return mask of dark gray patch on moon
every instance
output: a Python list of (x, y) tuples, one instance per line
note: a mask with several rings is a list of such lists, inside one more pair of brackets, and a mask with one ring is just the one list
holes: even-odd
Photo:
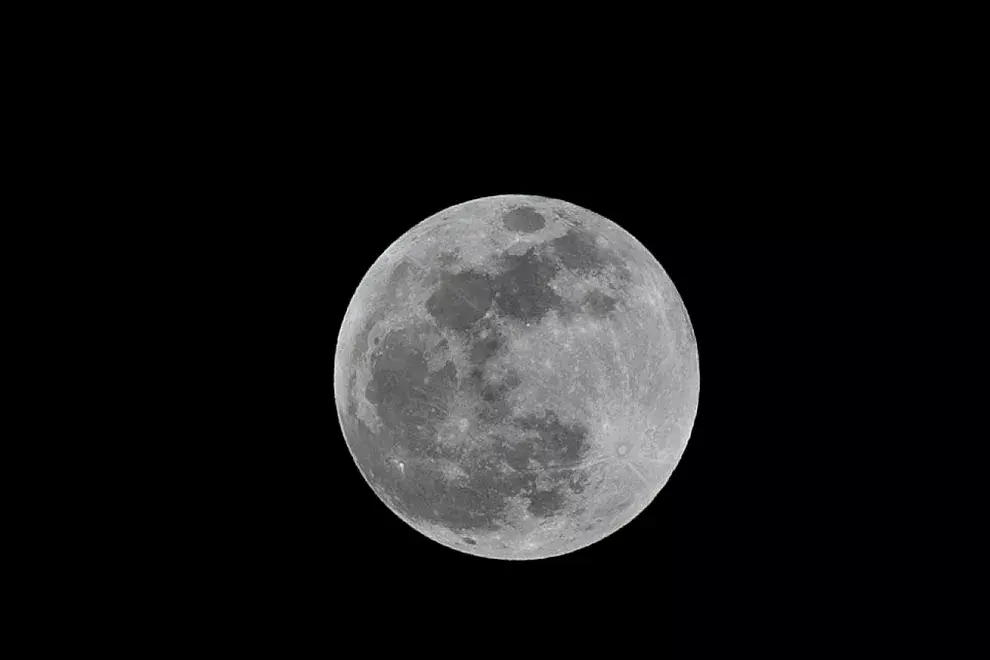
[(438, 258), (438, 262), (441, 267), (447, 268), (456, 264), (460, 257), (459, 252), (456, 248), (452, 250), (446, 250), (441, 253)]
[(428, 299), (426, 305), (428, 311), (436, 319), (438, 326), (458, 331), (466, 330), (485, 315), (492, 303), (493, 297), (492, 285), (487, 274), (467, 271), (460, 273), (443, 272), (439, 287)]
[(445, 269), (440, 276), (440, 283), (426, 302), (427, 310), (441, 327), (461, 332), (468, 329), (484, 316), (494, 303), (500, 316), (525, 323), (538, 322), (552, 309), (563, 309), (567, 306), (549, 284), (560, 269), (552, 260), (531, 248), (521, 255), (504, 253), (497, 259), (500, 271), (495, 277), (479, 271), (469, 270), (455, 273)]
[(503, 377), (495, 379), (485, 377), (483, 365), (472, 369), (470, 386), (473, 393), (479, 397), (478, 407), (476, 412), (479, 420), (488, 424), (497, 424), (508, 417), (512, 413), (507, 401), (508, 394), (520, 384), (520, 380), (515, 372), (511, 371)]
[(618, 301), (614, 298), (598, 290), (592, 290), (586, 294), (583, 301), (583, 305), (586, 312), (597, 318), (605, 317), (610, 313), (615, 310)]
[(540, 416), (530, 415), (517, 418), (513, 421), (520, 428), (534, 433), (533, 452), (532, 456), (542, 464), (564, 465), (573, 464), (590, 448), (587, 444), (587, 431), (581, 425), (570, 425), (562, 423), (552, 411), (546, 411)]
[(450, 361), (438, 372), (430, 373), (425, 353), (426, 343), (430, 327), (413, 326), (402, 330), (390, 332), (373, 354), (371, 364), (373, 377), (366, 387), (365, 397), (376, 409), (385, 427), (403, 429), (403, 442), (410, 451), (420, 451), (433, 445), (430, 429), (430, 422), (444, 411), (448, 392), (456, 383), (456, 370)]
[(471, 349), (471, 362), (475, 365), (480, 365), (496, 355), (502, 343), (496, 329), (493, 326), (484, 337), (478, 339)]
[(598, 272), (611, 265), (627, 272), (627, 267), (614, 253), (598, 246), (594, 236), (580, 229), (572, 228), (565, 234), (549, 242), (551, 248), (563, 267), (578, 273)]
[(348, 395), (346, 411), (349, 417), (354, 417), (357, 413), (357, 401), (353, 394), (356, 385), (357, 375), (357, 371), (353, 369), (348, 380), (348, 385), (347, 389)]
[[(364, 322), (353, 343), (349, 348), (347, 363), (352, 365), (358, 362), (366, 349), (368, 340), (377, 325), (386, 318), (388, 311), (396, 305), (400, 285), (411, 275), (412, 267), (407, 261), (401, 261), (394, 268), (387, 279), (384, 291), (384, 300)], [(355, 414), (357, 403), (354, 397), (354, 385), (356, 378), (356, 371), (349, 378), (347, 410), (351, 416)], [(376, 336), (373, 340), (374, 345), (379, 344), (380, 338)]]
[(511, 231), (521, 233), (530, 233), (535, 232), (545, 227), (546, 223), (544, 217), (531, 207), (525, 206), (512, 209), (505, 213), (501, 219), (505, 228)]
[[(524, 417), (514, 417), (506, 398), (521, 383), (517, 374), (510, 370), (492, 378), (486, 365), (506, 350), (500, 326), (488, 312), (494, 306), (496, 319), (535, 322), (564, 303), (548, 284), (559, 269), (551, 260), (531, 249), (522, 255), (501, 254), (496, 276), (469, 270), (455, 273), (443, 269), (425, 305), (433, 320), (389, 332), (370, 354), (371, 377), (364, 394), (382, 422), (382, 431), (375, 437), (362, 423), (358, 435), (381, 449), (364, 456), (381, 464), (365, 468), (375, 475), (399, 512), (414, 519), (424, 520), (461, 533), (495, 531), (503, 526), (511, 497), (526, 497), (531, 514), (546, 518), (562, 511), (570, 496), (583, 490), (582, 480), (574, 473), (591, 448), (588, 429), (579, 424), (563, 424), (552, 410)], [(473, 403), (474, 433), (490, 435), (489, 444), (437, 442), (443, 425), (451, 426), (451, 404), (459, 392)], [(429, 346), (436, 346), (440, 328), (452, 331), (464, 341), (470, 367), (459, 378), (452, 362), (430, 372)], [(452, 479), (442, 467), (452, 462), (464, 474)], [(395, 468), (400, 456), (402, 468)]]
[(495, 302), (501, 314), (509, 318), (528, 323), (540, 321), (551, 309), (563, 309), (564, 302), (549, 284), (559, 270), (557, 266), (531, 248), (522, 255), (503, 254), (502, 261), (504, 272), (493, 280), (493, 288), (495, 292)]
[(539, 517), (547, 517), (562, 509), (566, 502), (566, 497), (556, 490), (543, 490), (532, 492), (528, 495), (529, 503), (526, 509), (533, 515)]

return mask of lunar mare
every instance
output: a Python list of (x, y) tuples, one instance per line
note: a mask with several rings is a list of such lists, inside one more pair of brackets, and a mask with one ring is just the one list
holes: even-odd
[(375, 261), (354, 293), (340, 329), (335, 354), (334, 388), (339, 420), (352, 457), (368, 484), (388, 508), (421, 533), (459, 551), (493, 558), (530, 559), (569, 553), (604, 538), (636, 516), (662, 489), (685, 448), (697, 409), (699, 389), (698, 350), (687, 312), (672, 282), (654, 257), (633, 236), (608, 219), (561, 200), (515, 195), (478, 199), (446, 209), (412, 227)]

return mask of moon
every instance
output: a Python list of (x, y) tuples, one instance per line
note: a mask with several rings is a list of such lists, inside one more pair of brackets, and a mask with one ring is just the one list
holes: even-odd
[(457, 204), (416, 224), (387, 248), (368, 270), (351, 298), (338, 335), (335, 354), (334, 389), (339, 422), (351, 456), (372, 491), (395, 514), (426, 537), (460, 552), (497, 559), (540, 559), (570, 553), (602, 540), (629, 522), (658, 496), (685, 450), (697, 412), (700, 380), (697, 344), (684, 303), (662, 266), (636, 238), (608, 219), (566, 201), (523, 195), (500, 195)]

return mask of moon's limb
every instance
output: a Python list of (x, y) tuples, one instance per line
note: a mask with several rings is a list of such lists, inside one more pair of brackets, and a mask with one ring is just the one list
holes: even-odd
[[(663, 487), (684, 448), (697, 408), (699, 381), (697, 349), (684, 306), (663, 269), (642, 245), (615, 224), (579, 207), (555, 200), (518, 196), (478, 199), (441, 212), (414, 227), (377, 260), (356, 290), (338, 336), (334, 384), (339, 416), (353, 456), (366, 479), (392, 511), (427, 535), (460, 551), (492, 557), (527, 559), (566, 553), (602, 538), (633, 518)], [(468, 396), (459, 410), (456, 397), (423, 407), (451, 421), (438, 427), (436, 441), (450, 452), (501, 430), (497, 412), (518, 422), (551, 411), (560, 429), (573, 427), (586, 437), (584, 459), (573, 469), (590, 483), (584, 490), (543, 491), (537, 482), (520, 497), (504, 497), (501, 518), (494, 528), (481, 517), (449, 513), (432, 521), (427, 505), (411, 516), (388, 480), (405, 479), (418, 468), (440, 470), (441, 460), (418, 464), (424, 457), (376, 446), (391, 422), (380, 417), (372, 371), (372, 357), (385, 339), (403, 331), (411, 342), (421, 341), (420, 372), (461, 385), (471, 378), (472, 358), (484, 359), (484, 374), (472, 376), (481, 383), (511, 383), (511, 387), (496, 390), (497, 409), (487, 417), (474, 409)], [(469, 494), (470, 475), (449, 460), (443, 478)], [(489, 350), (486, 338), (466, 335), (482, 320), (499, 338)], [(504, 220), (507, 212), (538, 214), (546, 222)], [(555, 493), (546, 516), (539, 516), (536, 495)], [(425, 339), (409, 329), (424, 327)], [(490, 301), (485, 287), (496, 295)]]

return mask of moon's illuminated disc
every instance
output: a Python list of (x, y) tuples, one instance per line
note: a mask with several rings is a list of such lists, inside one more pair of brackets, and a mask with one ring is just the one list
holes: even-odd
[(669, 277), (643, 245), (616, 224), (583, 208), (559, 200), (506, 194), (453, 206), (415, 225), (385, 251), (365, 275), (349, 304), (336, 346), (334, 384), (339, 420), (354, 461), (375, 493), (393, 512), (432, 539), (467, 553), (506, 559), (541, 558), (570, 552), (604, 538), (633, 518), (662, 488), (684, 450), (697, 409), (699, 386), (698, 353), (687, 312)]

